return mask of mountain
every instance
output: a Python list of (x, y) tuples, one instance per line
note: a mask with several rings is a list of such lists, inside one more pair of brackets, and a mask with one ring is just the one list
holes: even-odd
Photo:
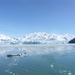
[(7, 44), (18, 43), (20, 41), (18, 39), (14, 38), (12, 38), (3, 34), (0, 34), (0, 44)]
[(37, 32), (30, 34), (29, 34), (17, 39), (18, 38), (12, 38), (3, 34), (0, 34), (0, 44), (37, 44), (44, 43), (42, 44), (49, 43), (56, 43), (54, 44), (61, 43), (68, 43), (71, 39), (75, 38), (75, 36), (68, 34), (63, 35), (53, 34), (49, 34), (45, 32), (40, 32), (36, 33)]
[(75, 36), (69, 34), (61, 35), (53, 34), (49, 34), (45, 32), (37, 32), (39, 33), (34, 33), (26, 35), (19, 39), (20, 41), (20, 42), (25, 44), (26, 43), (69, 43), (67, 42), (75, 37)]

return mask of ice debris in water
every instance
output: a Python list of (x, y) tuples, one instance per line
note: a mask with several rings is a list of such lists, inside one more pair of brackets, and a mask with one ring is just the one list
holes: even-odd
[(54, 65), (52, 64), (49, 66), (54, 67)]
[(68, 75), (72, 75), (73, 74), (69, 72)]
[(62, 73), (66, 73), (68, 71), (64, 70), (61, 70), (58, 72)]
[(12, 72), (9, 73), (12, 74)]
[(28, 71), (27, 69), (26, 72)]
[(9, 72), (9, 70), (6, 70), (6, 72)]
[(15, 73), (12, 74), (15, 75)]

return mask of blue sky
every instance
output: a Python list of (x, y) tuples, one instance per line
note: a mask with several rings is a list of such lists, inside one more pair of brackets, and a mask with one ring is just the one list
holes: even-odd
[(0, 34), (4, 34), (12, 37), (21, 37), (27, 34), (33, 33), (36, 32), (46, 32), (52, 34), (50, 33), (63, 34), (67, 34), (65, 33), (75, 35), (75, 0), (0, 0)]

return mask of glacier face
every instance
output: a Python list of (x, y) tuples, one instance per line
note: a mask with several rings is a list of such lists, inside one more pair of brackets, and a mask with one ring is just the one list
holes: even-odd
[(63, 35), (53, 34), (49, 34), (45, 32), (37, 32), (39, 33), (34, 33), (26, 35), (19, 39), (21, 43), (25, 43), (30, 42), (39, 43), (37, 42), (42, 43), (66, 43), (70, 40), (75, 37), (74, 35), (67, 34)]
[(16, 38), (12, 38), (3, 34), (0, 34), (0, 44), (37, 44), (44, 43), (42, 44), (47, 43), (68, 43), (68, 41), (69, 41), (74, 38), (75, 38), (75, 36), (73, 35), (67, 34), (63, 35), (53, 34), (49, 34), (45, 32), (40, 32), (36, 33), (37, 32), (30, 34), (29, 34), (17, 39)]

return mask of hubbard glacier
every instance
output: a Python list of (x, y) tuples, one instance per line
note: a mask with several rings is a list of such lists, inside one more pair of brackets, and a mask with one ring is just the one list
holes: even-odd
[(7, 36), (3, 34), (0, 34), (0, 44), (3, 44), (1, 45), (6, 44), (54, 44), (52, 43), (57, 44), (63, 44), (68, 43), (71, 39), (75, 38), (75, 36), (73, 35), (67, 34), (63, 35), (53, 34), (49, 34), (45, 32), (34, 32), (36, 33), (29, 34), (19, 38), (15, 38), (14, 36), (14, 38)]

